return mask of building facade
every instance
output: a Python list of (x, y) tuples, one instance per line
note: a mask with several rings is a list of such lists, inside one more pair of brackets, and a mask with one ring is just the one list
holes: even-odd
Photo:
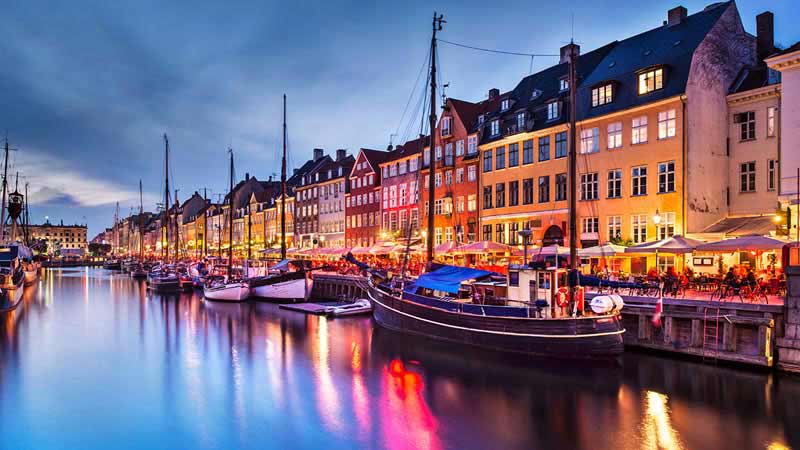
[(318, 218), (319, 222), (318, 233), (321, 246), (341, 248), (345, 246), (345, 222), (346, 218), (345, 207), (347, 188), (347, 178), (355, 163), (355, 158), (351, 155), (347, 155), (345, 149), (338, 149), (335, 160), (326, 163), (319, 168), (319, 180), (317, 184), (319, 190), (318, 201), (319, 207)]
[(47, 253), (50, 255), (57, 255), (61, 253), (61, 250), (67, 250), (73, 253), (77, 250), (78, 253), (85, 254), (88, 248), (87, 235), (87, 229), (86, 225), (64, 225), (63, 221), (59, 224), (53, 224), (48, 221), (40, 225), (28, 225), (29, 240), (40, 240), (46, 242), (47, 246)]
[(387, 161), (380, 164), (382, 192), (381, 201), (382, 235), (391, 238), (416, 238), (420, 236), (420, 224), (419, 197), (421, 152), (427, 143), (429, 137), (424, 137), (409, 141), (393, 150)]
[(346, 195), (346, 223), (345, 239), (347, 247), (353, 247), (360, 246), (364, 247), (373, 245), (381, 239), (381, 173), (380, 164), (390, 158), (389, 152), (361, 148), (355, 159), (355, 163), (349, 175), (349, 191)]

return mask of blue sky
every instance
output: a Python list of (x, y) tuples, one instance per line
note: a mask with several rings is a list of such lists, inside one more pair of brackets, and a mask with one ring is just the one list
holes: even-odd
[[(278, 174), (282, 93), (289, 95), (290, 165), (300, 165), (317, 146), (331, 153), (336, 149), (385, 148), (393, 132), (406, 129), (400, 118), (428, 50), (432, 10), (443, 12), (447, 21), (441, 38), (472, 45), (513, 51), (552, 54), (570, 39), (573, 14), (575, 39), (585, 51), (660, 25), (676, 2), (635, 0), (551, 2), (512, 1), (494, 2), (446, 1), (424, 2), (274, 2), (268, 1), (194, 2), (47, 2), (14, 0), (3, 8), (2, 71), (0, 75), (0, 130), (6, 130), (15, 151), (10, 159), (14, 171), (19, 170), (30, 185), (33, 221), (88, 222), (92, 236), (111, 223), (116, 200), (123, 216), (138, 205), (138, 180), (145, 181), (145, 209), (152, 209), (163, 188), (163, 132), (170, 134), (174, 183), (181, 199), (205, 186), (213, 194), (222, 193), (226, 185), (226, 147), (234, 147), (238, 177), (248, 172), (262, 179)], [(468, 100), (484, 99), (489, 88), (511, 89), (529, 71), (529, 58), (487, 54), (440, 44), (442, 81), (449, 84), (447, 95)], [(737, 4), (748, 32), (755, 33), (755, 15), (769, 9), (776, 14), (776, 42), (786, 47), (800, 39), (794, 26), (800, 18), (795, 0), (741, 0)], [(683, 1), (691, 15), (710, 2)], [(557, 58), (535, 58), (534, 70), (551, 65)]]

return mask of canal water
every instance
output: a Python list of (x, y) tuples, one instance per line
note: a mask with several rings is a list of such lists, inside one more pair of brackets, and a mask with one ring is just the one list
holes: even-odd
[(263, 303), (225, 304), (205, 302), (198, 293), (167, 297), (148, 293), (143, 283), (98, 269), (49, 270), (35, 287), (26, 291), (23, 304), (14, 312), (0, 316), (0, 449), (356, 449), (759, 449), (800, 448), (800, 378), (711, 366), (630, 352), (614, 364), (585, 366), (494, 355), (464, 347), (408, 337), (375, 327), (369, 317), (329, 319), (281, 310), (275, 305)]

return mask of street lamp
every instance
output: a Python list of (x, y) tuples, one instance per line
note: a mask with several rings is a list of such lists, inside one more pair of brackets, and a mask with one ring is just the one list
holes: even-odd
[(529, 242), (532, 232), (530, 229), (525, 229), (518, 231), (518, 235), (522, 238), (523, 244), (523, 266), (527, 266), (528, 264), (527, 254)]
[(652, 218), (655, 225), (659, 225), (661, 222), (662, 218), (660, 214), (658, 209), (657, 209), (655, 214)]

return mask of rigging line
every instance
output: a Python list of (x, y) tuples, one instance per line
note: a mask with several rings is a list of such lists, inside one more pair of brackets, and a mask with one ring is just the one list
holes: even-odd
[(525, 56), (529, 57), (538, 56), (557, 57), (561, 55), (555, 54), (548, 54), (528, 53), (507, 51), (501, 50), (491, 49), (479, 47), (458, 43), (437, 38), (437, 41), (456, 46), (469, 49), (486, 52), (499, 54), (503, 54), (515, 56)]
[(406, 115), (409, 106), (419, 85), (419, 81), (424, 70), (430, 63), (430, 51), (429, 49), (428, 54), (421, 67), (415, 80), (413, 87), (406, 104), (397, 127), (395, 134), (399, 134), (400, 128)]

